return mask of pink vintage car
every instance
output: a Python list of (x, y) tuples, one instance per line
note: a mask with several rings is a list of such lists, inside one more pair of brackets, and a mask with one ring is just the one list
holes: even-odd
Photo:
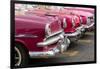
[(28, 58), (39, 58), (45, 56), (54, 56), (58, 53), (61, 53), (67, 50), (68, 45), (69, 47), (70, 41), (64, 34), (64, 32), (61, 26), (61, 23), (58, 18), (48, 17), (50, 16), (45, 16), (29, 15), (16, 15), (15, 18), (15, 48), (14, 46), (15, 52), (15, 66), (23, 66), (27, 64), (28, 62)]
[(62, 26), (64, 29), (65, 35), (69, 37), (71, 41), (74, 41), (78, 39), (82, 34), (82, 32), (86, 31), (85, 30), (81, 24), (80, 23), (80, 17), (76, 15), (70, 15), (65, 12), (58, 10), (53, 10), (55, 9), (51, 10), (53, 9), (46, 10), (48, 9), (31, 9), (27, 11), (26, 14), (28, 14), (33, 15), (31, 14), (42, 15), (51, 16), (55, 17), (55, 16), (59, 17), (62, 22), (63, 25)]
[(81, 22), (83, 25), (85, 29), (89, 29), (93, 27), (94, 25), (94, 14), (92, 13), (90, 13), (95, 11), (93, 9), (91, 12), (88, 10), (89, 11), (84, 10), (77, 8), (79, 9), (75, 8), (64, 8), (64, 11), (69, 12), (69, 10), (71, 14), (78, 15), (80, 16), (82, 21)]

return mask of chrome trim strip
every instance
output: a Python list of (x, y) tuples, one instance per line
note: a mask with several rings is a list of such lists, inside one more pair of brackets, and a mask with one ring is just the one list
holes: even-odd
[(53, 56), (60, 51), (60, 50), (55, 47), (55, 48), (50, 51), (44, 52), (34, 52), (36, 51), (32, 52), (30, 50), (29, 54), (31, 58), (37, 57), (38, 59), (38, 57), (47, 56)]
[(79, 31), (77, 31), (73, 33), (65, 33), (65, 36), (76, 36), (82, 33)]
[(40, 46), (45, 46), (56, 43), (59, 39), (63, 39), (64, 37), (64, 35), (62, 34), (55, 36), (43, 41), (44, 42), (41, 42), (37, 43), (37, 46), (42, 47)]
[(93, 26), (94, 26), (94, 22), (92, 23), (90, 24), (92, 25), (87, 26), (89, 25), (84, 25), (84, 28), (89, 28)]
[(85, 31), (84, 25), (79, 26), (81, 27), (76, 28), (76, 32), (72, 33), (65, 33), (66, 36), (74, 36), (81, 35), (81, 32)]
[(37, 38), (38, 36), (30, 34), (18, 34), (20, 35), (15, 35), (16, 38)]
[(55, 34), (52, 34), (46, 37), (45, 40), (50, 37), (55, 36), (53, 35), (59, 34), (63, 32), (63, 29), (59, 31), (54, 33)]
[(82, 29), (84, 29), (84, 25), (82, 25), (76, 28), (77, 32), (78, 31)]

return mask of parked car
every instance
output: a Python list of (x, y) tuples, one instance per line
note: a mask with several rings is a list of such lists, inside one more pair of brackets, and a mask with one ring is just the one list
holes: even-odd
[(45, 16), (29, 15), (15, 15), (15, 44), (14, 48), (15, 52), (15, 66), (23, 66), (27, 64), (29, 59), (27, 58), (39, 58), (45, 56), (54, 56), (58, 53), (62, 53), (67, 50), (68, 47), (70, 43), (70, 41), (67, 37), (67, 36), (64, 35), (64, 32), (61, 26), (61, 23), (58, 18), (48, 17), (50, 16)]
[(50, 10), (46, 9), (42, 9), (40, 8), (38, 9), (32, 9), (27, 11), (26, 14), (28, 14), (33, 15), (31, 14), (42, 15), (51, 16), (55, 17), (55, 16), (59, 17), (63, 25), (62, 24), (62, 28), (64, 28), (65, 35), (69, 37), (69, 39), (73, 42), (77, 40), (79, 39), (77, 38), (80, 38), (82, 34), (82, 32), (86, 31), (85, 30), (81, 24), (80, 21), (80, 17), (75, 15), (70, 15), (65, 12), (62, 11), (49, 9)]
[[(94, 27), (94, 14), (88, 11), (80, 9), (72, 8), (65, 8), (63, 9), (67, 11), (65, 12), (70, 11), (71, 14), (78, 15), (80, 16), (82, 21), (81, 22), (83, 25), (85, 29), (90, 29)], [(91, 11), (94, 12), (94, 10)]]

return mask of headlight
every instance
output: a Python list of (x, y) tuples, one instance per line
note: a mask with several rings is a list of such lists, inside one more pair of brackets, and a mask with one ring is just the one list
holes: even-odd
[(82, 25), (83, 21), (83, 20), (81, 16), (80, 17), (80, 22)]
[(90, 17), (87, 17), (87, 24), (88, 26), (91, 22), (91, 21)]
[(66, 28), (67, 26), (66, 18), (63, 18), (63, 28)]
[(50, 25), (48, 24), (46, 24), (45, 31), (46, 36), (49, 36), (51, 33)]
[(75, 27), (75, 22), (73, 18), (72, 19), (72, 26)]

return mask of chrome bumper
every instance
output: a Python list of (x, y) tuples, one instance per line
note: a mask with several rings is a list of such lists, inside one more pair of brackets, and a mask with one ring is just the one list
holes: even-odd
[(76, 36), (82, 33), (79, 31), (77, 31), (73, 33), (65, 33), (65, 36), (72, 37)]
[(29, 51), (29, 54), (30, 58), (39, 58), (47, 56), (46, 57), (54, 56), (58, 53), (62, 53), (67, 50), (68, 47), (70, 43), (70, 40), (68, 39), (62, 43), (63, 42), (59, 40), (56, 47), (49, 51), (43, 52), (45, 51), (37, 52), (33, 51)]
[(52, 49), (51, 51), (41, 52), (29, 52), (30, 57), (33, 58), (39, 58), (45, 56), (49, 56), (47, 57), (52, 56), (53, 56), (57, 53), (61, 51), (60, 50), (56, 48)]
[(81, 26), (77, 28), (76, 27), (76, 32), (72, 33), (65, 33), (66, 36), (71, 36), (69, 37), (73, 36), (71, 37), (77, 36), (81, 34), (81, 32), (85, 31), (85, 29), (83, 25)]
[(90, 24), (92, 25), (84, 25), (84, 28), (88, 29), (89, 28), (93, 27), (94, 26), (94, 22), (92, 23)]
[(79, 26), (81, 27), (76, 28), (77, 31), (81, 32), (81, 33), (85, 31), (84, 25)]
[(83, 25), (81, 26), (77, 28), (76, 27), (76, 32), (72, 33), (67, 33), (64, 35), (68, 36), (71, 41), (75, 41), (79, 39), (82, 35), (82, 34), (85, 30), (84, 26)]
[(75, 31), (77, 32), (66, 34), (64, 35), (69, 37), (67, 38), (69, 38), (71, 42), (78, 40), (79, 37), (80, 39), (81, 32), (79, 31)]
[(62, 32), (58, 34), (50, 37), (46, 39), (42, 42), (37, 43), (38, 48), (39, 47), (46, 46), (56, 43), (58, 40), (63, 39), (64, 39), (64, 33)]
[(53, 56), (57, 54), (55, 53), (61, 53), (67, 50), (68, 47), (70, 43), (70, 41), (65, 35), (64, 37), (64, 33), (62, 33), (58, 35), (48, 39), (44, 42), (40, 43), (38, 43), (39, 48), (40, 47), (43, 46), (41, 47), (46, 46), (52, 44), (56, 42), (57, 44), (55, 48), (54, 48), (49, 51), (43, 52), (45, 51), (37, 52), (33, 51), (29, 51), (29, 54), (31, 58), (37, 57), (35, 58), (46, 56)]

